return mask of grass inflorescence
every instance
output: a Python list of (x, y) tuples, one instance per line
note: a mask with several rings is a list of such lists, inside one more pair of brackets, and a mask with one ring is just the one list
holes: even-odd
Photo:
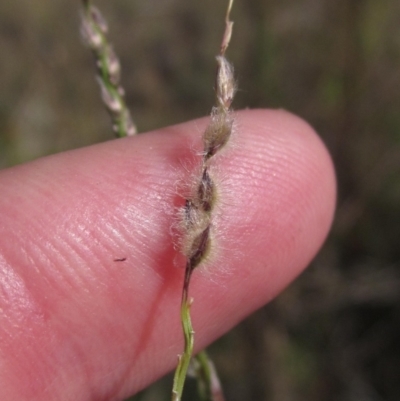
[[(211, 174), (210, 169), (214, 156), (225, 146), (231, 136), (233, 125), (233, 119), (231, 111), (231, 104), (236, 90), (233, 68), (226, 58), (225, 53), (230, 41), (233, 25), (229, 18), (233, 0), (230, 0), (226, 16), (226, 26), (219, 55), (217, 56), (216, 93), (216, 104), (212, 109), (210, 121), (203, 135), (203, 151), (199, 176), (196, 180), (190, 196), (185, 199), (185, 205), (181, 213), (183, 231), (182, 246), (182, 252), (186, 258), (186, 263), (181, 305), (181, 317), (185, 343), (184, 352), (179, 358), (178, 366), (175, 373), (172, 395), (172, 401), (180, 401), (182, 394), (186, 375), (193, 351), (194, 335), (190, 314), (190, 308), (192, 301), (189, 297), (189, 287), (192, 274), (195, 268), (204, 262), (211, 247), (212, 237), (212, 220), (216, 199), (216, 185)], [(204, 362), (205, 354), (198, 358), (199, 363)], [(214, 394), (209, 394), (207, 399), (215, 399)], [(222, 392), (218, 391), (218, 397), (221, 397)]]
[(97, 80), (100, 86), (102, 99), (111, 117), (113, 129), (115, 133), (118, 137), (131, 136), (136, 134), (137, 130), (125, 101), (124, 96), (124, 91), (120, 83), (121, 71), (119, 60), (112, 46), (109, 42), (107, 37), (108, 27), (107, 23), (100, 12), (97, 7), (93, 6), (90, 0), (83, 0), (84, 9), (82, 16), (81, 32), (84, 40), (92, 50), (95, 59), (98, 72)]

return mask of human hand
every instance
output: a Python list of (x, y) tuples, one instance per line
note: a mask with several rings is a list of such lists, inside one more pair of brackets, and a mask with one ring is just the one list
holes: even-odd
[[(200, 148), (201, 132), (208, 119), (202, 119), (131, 138), (126, 138), (48, 157), (0, 172), (0, 400), (12, 401), (120, 400), (140, 390), (175, 366), (183, 345), (179, 314), (181, 291), (184, 270), (174, 267), (175, 253), (171, 237), (180, 181), (189, 177), (194, 150)], [(319, 249), (331, 224), (335, 200), (335, 181), (331, 161), (322, 143), (306, 123), (284, 111), (249, 110), (236, 113), (237, 131), (231, 143), (215, 161), (215, 171), (219, 185), (218, 213), (215, 218), (215, 247), (207, 264), (195, 270), (189, 291), (194, 300), (192, 311), (196, 350), (200, 350), (227, 331), (249, 314), (269, 301), (302, 271)]]

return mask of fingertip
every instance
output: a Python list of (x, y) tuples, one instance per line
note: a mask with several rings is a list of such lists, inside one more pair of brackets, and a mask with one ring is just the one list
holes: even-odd
[[(9, 367), (4, 378), (13, 375), (14, 390), (20, 400), (52, 400), (64, 390), (65, 398), (76, 399), (85, 394), (100, 398), (110, 394), (123, 397), (138, 390), (173, 367), (183, 343), (179, 319), (179, 306), (183, 272), (173, 266), (174, 251), (170, 230), (176, 219), (176, 182), (192, 175), (184, 166), (194, 167), (201, 151), (201, 133), (209, 119), (205, 118), (132, 138), (114, 141), (44, 159), (0, 174), (1, 193), (0, 206), (3, 216), (1, 251), (4, 257), (1, 261), (2, 273), (14, 270), (22, 284), (15, 295), (19, 300), (19, 317), (30, 316), (32, 306), (37, 310), (34, 334), (30, 325), (13, 325), (13, 318), (8, 316), (2, 327), (10, 329), (13, 334), (10, 347), (6, 351), (3, 366)], [(301, 272), (318, 250), (327, 234), (332, 220), (335, 200), (335, 181), (331, 160), (322, 142), (308, 124), (287, 112), (270, 110), (246, 110), (235, 113), (236, 127), (232, 142), (215, 161), (214, 173), (230, 178), (220, 180), (220, 201), (214, 223), (215, 251), (204, 266), (195, 271), (191, 287), (193, 318), (197, 347), (203, 347), (274, 296)]]

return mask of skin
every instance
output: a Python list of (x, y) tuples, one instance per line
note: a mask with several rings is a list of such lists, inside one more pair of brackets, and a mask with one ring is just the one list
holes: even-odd
[[(48, 157), (0, 172), (0, 399), (11, 401), (103, 401), (120, 400), (140, 390), (176, 366), (177, 356), (183, 349), (179, 310), (183, 272), (183, 262), (172, 244), (178, 223), (176, 211), (188, 189), (183, 183), (193, 179), (201, 143), (201, 133), (208, 122), (206, 118), (134, 137), (121, 139)], [(192, 311), (196, 349), (202, 349), (282, 291), (310, 262), (324, 241), (332, 221), (335, 202), (335, 180), (331, 160), (323, 144), (308, 124), (285, 111), (247, 110), (235, 113), (236, 127), (230, 144), (215, 158), (213, 174), (219, 188), (214, 224), (214, 245), (205, 264), (194, 271), (190, 292), (194, 300)]]

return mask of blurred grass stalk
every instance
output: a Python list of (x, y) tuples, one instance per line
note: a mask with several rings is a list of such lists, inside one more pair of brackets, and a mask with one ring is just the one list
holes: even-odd
[(81, 33), (84, 40), (92, 50), (95, 59), (98, 72), (97, 80), (100, 86), (102, 99), (111, 117), (113, 130), (118, 137), (131, 136), (137, 134), (137, 129), (133, 121), (129, 110), (126, 104), (124, 96), (125, 92), (120, 83), (121, 71), (119, 60), (112, 46), (107, 39), (108, 26), (99, 9), (92, 5), (91, 0), (83, 0), (84, 11), (82, 15)]

